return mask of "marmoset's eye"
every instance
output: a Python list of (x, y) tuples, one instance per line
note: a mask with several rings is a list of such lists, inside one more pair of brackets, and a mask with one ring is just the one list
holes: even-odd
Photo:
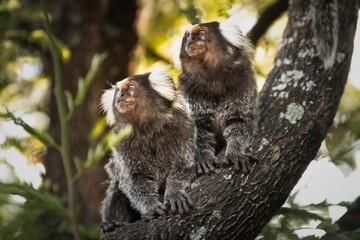
[(129, 84), (127, 87), (127, 90), (131, 91), (132, 90), (133, 90), (135, 86), (133, 84)]
[(201, 35), (205, 35), (206, 33), (206, 31), (204, 30), (199, 30), (198, 34)]

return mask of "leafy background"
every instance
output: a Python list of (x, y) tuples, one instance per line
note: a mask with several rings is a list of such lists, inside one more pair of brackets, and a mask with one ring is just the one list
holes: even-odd
[[(48, 111), (51, 91), (51, 78), (44, 71), (44, 64), (40, 53), (44, 48), (52, 53), (55, 69), (70, 60), (72, 56), (70, 48), (61, 40), (61, 36), (54, 36), (50, 28), (52, 12), (47, 21), (43, 5), (28, 5), (19, 0), (0, 0), (0, 177), (0, 239), (43, 239), (67, 239), (72, 238), (99, 239), (98, 222), (87, 223), (75, 220), (82, 213), (71, 208), (71, 198), (69, 192), (60, 196), (52, 191), (53, 183), (42, 177), (46, 170), (43, 164), (43, 159), (50, 146), (63, 153), (64, 164), (74, 164), (75, 169), (70, 171), (74, 175), (66, 177), (70, 186), (88, 170), (109, 154), (110, 147), (108, 143), (116, 144), (129, 134), (130, 128), (124, 129), (120, 135), (112, 138), (106, 131), (103, 117), (99, 113), (99, 119), (90, 133), (90, 141), (96, 142), (89, 150), (85, 160), (66, 152), (66, 146), (56, 142), (49, 132), (49, 120)], [(260, 239), (360, 239), (359, 226), (349, 229), (339, 220), (345, 212), (359, 211), (360, 153), (360, 72), (356, 68), (360, 63), (360, 38), (358, 29), (356, 38), (352, 67), (348, 83), (332, 127), (322, 145), (317, 157), (309, 167), (285, 204), (258, 237)], [(157, 0), (149, 1), (137, 1), (141, 7), (136, 24), (139, 39), (129, 69), (132, 74), (145, 72), (160, 66), (171, 64), (171, 48), (174, 41), (181, 36), (185, 25), (199, 22), (221, 20), (232, 17), (246, 34), (264, 8), (275, 1), (192, 0), (176, 1)], [(276, 55), (287, 18), (286, 14), (276, 21), (257, 45), (254, 61), (258, 84), (260, 91)], [(66, 123), (86, 99), (88, 90), (108, 54), (100, 52), (93, 57), (91, 66), (78, 81), (78, 92), (72, 95), (67, 89), (57, 88), (63, 99), (57, 99), (58, 103), (63, 104), (65, 112), (60, 118)], [(356, 217), (360, 219), (359, 215), (350, 215), (350, 222), (356, 222)], [(61, 83), (62, 77), (55, 74), (56, 81)], [(75, 212), (75, 217), (69, 216), (69, 212)]]

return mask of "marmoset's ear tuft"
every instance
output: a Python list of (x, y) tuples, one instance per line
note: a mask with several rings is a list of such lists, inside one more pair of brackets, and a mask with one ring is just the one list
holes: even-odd
[(151, 72), (149, 76), (149, 81), (152, 88), (156, 91), (163, 97), (170, 101), (174, 101), (174, 100), (176, 96), (174, 83), (170, 73), (167, 72), (168, 68), (168, 67)]
[(238, 25), (232, 19), (228, 19), (220, 23), (219, 27), (222, 35), (230, 44), (243, 50), (247, 55), (251, 55), (253, 52), (254, 47), (250, 41), (247, 37), (243, 35)]
[(106, 114), (106, 120), (108, 124), (109, 125), (111, 126), (115, 124), (115, 117), (113, 111), (113, 101), (115, 92), (115, 88), (110, 89), (106, 90), (105, 90), (101, 98), (101, 110), (105, 112)]
[(170, 50), (172, 55), (172, 63), (173, 63), (176, 70), (181, 71), (182, 69), (180, 57), (180, 54), (182, 46), (183, 37), (176, 38), (172, 45)]

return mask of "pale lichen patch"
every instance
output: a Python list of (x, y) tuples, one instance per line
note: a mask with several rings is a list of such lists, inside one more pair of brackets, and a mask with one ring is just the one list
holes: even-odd
[(315, 88), (316, 85), (314, 81), (307, 81), (306, 84), (306, 88), (305, 89), (307, 92), (312, 90), (314, 86)]
[(286, 65), (290, 65), (292, 62), (292, 60), (287, 58), (286, 57), (283, 61), (284, 64)]
[(286, 82), (287, 81), (287, 77), (286, 73), (282, 73), (282, 76), (281, 74), (279, 82)]
[(280, 91), (285, 89), (286, 87), (286, 83), (281, 83), (283, 84), (279, 84), (276, 86), (272, 87), (273, 92), (274, 91), (279, 90)]
[(285, 45), (290, 44), (293, 42), (294, 42), (294, 38), (292, 37), (287, 38), (283, 39), (283, 41), (280, 45), (280, 48), (284, 47)]
[(290, 77), (291, 77), (296, 81), (300, 80), (304, 75), (304, 72), (302, 71), (297, 70), (293, 70), (291, 71), (287, 71), (287, 76)]
[(230, 175), (224, 175), (223, 178), (227, 180), (230, 180), (232, 178), (232, 174), (228, 174)]
[(217, 219), (221, 219), (221, 214), (219, 210), (214, 210), (214, 212), (212, 214), (213, 217)]
[(283, 99), (284, 98), (288, 98), (289, 96), (289, 92), (286, 92), (284, 91), (279, 93), (279, 98)]
[(283, 83), (290, 82), (294, 82), (292, 83), (298, 82), (301, 78), (305, 76), (304, 72), (299, 70), (290, 70), (283, 73), (282, 73), (280, 77), (279, 82)]
[(298, 36), (298, 31), (296, 29), (293, 34), (293, 38), (297, 38)]
[(344, 61), (345, 57), (345, 53), (339, 52), (336, 54), (336, 62), (338, 63), (342, 63)]
[(280, 146), (274, 145), (271, 149), (273, 153), (273, 158), (274, 160), (278, 160), (279, 159), (281, 155), (281, 151), (279, 147)]
[(269, 144), (269, 141), (265, 138), (263, 138), (261, 141), (262, 146), (263, 145), (265, 145)]
[[(275, 97), (279, 96), (281, 98), (288, 98), (289, 96), (289, 92), (284, 91), (288, 84), (292, 84), (294, 86), (292, 87), (297, 87), (299, 84), (299, 80), (305, 76), (304, 72), (299, 70), (290, 70), (281, 74), (280, 78), (278, 80), (278, 84), (272, 88), (273, 91), (272, 96)], [(286, 59), (285, 58), (283, 64), (290, 64), (292, 60)], [(280, 91), (277, 94), (276, 91)], [(278, 63), (279, 62), (275, 63), (278, 64)]]
[(301, 105), (295, 103), (291, 103), (287, 106), (287, 110), (284, 116), (284, 118), (288, 120), (291, 124), (295, 124), (298, 120), (302, 119), (304, 112), (304, 107)]
[(313, 48), (308, 48), (304, 49), (301, 49), (297, 54), (298, 57), (300, 58), (311, 57), (311, 58), (315, 56), (315, 53)]
[(202, 237), (206, 234), (207, 230), (203, 225), (202, 227), (201, 227), (196, 230), (192, 230), (192, 232), (190, 234), (190, 239), (193, 240), (198, 240), (202, 239)]
[(301, 28), (302, 27), (308, 24), (308, 22), (311, 18), (311, 16), (308, 16), (311, 14), (304, 14), (304, 16), (299, 19), (296, 23), (297, 26)]

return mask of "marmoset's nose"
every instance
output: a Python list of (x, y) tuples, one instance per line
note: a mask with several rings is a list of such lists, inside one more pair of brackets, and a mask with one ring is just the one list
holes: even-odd
[(116, 99), (117, 101), (121, 101), (126, 100), (126, 99), (130, 94), (124, 89), (120, 90), (116, 95)]

